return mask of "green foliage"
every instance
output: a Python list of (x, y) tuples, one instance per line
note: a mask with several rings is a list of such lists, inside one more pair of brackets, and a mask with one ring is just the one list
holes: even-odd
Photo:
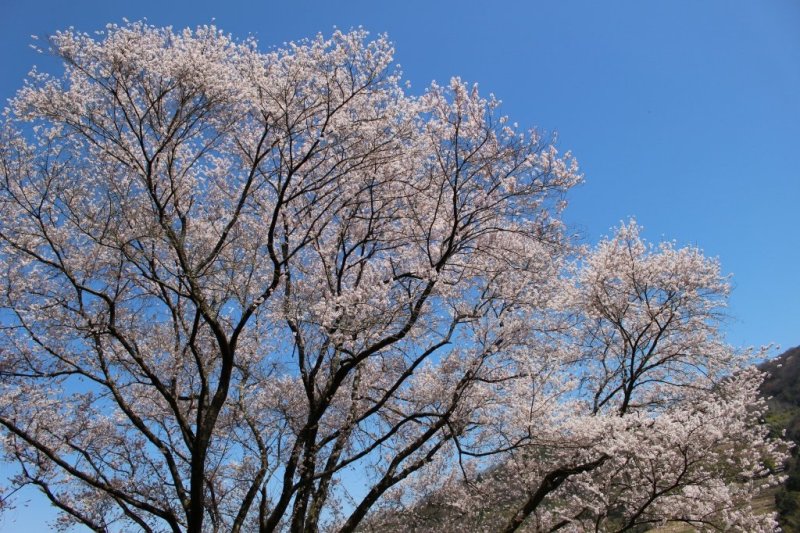
[(771, 431), (771, 436), (776, 437), (780, 437), (784, 430), (788, 430), (793, 424), (800, 414), (800, 408), (795, 406), (786, 404), (781, 402), (769, 401), (769, 410), (765, 418), (765, 420)]
[(796, 491), (788, 490), (784, 488), (777, 493), (775, 499), (776, 504), (780, 517), (780, 522), (784, 531), (800, 531), (800, 492)]

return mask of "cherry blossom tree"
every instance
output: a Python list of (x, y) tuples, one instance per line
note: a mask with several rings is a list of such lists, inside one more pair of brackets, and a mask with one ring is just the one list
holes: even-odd
[[(209, 26), (180, 32), (133, 22), (93, 36), (66, 30), (50, 38), (50, 50), (65, 63), (61, 78), (34, 71), (7, 109), (0, 139), (0, 269), (0, 420), (5, 458), (19, 467), (11, 485), (34, 485), (62, 512), (59, 527), (81, 524), (98, 531), (352, 531), (382, 526), (401, 517), (407, 527), (438, 499), (459, 510), (464, 528), (621, 529), (668, 519), (753, 530), (771, 525), (746, 507), (754, 486), (774, 481), (764, 465), (780, 463), (782, 452), (759, 425), (758, 376), (719, 338), (717, 315), (728, 289), (717, 265), (693, 249), (647, 248), (632, 224), (577, 263), (559, 218), (564, 193), (581, 179), (574, 161), (533, 132), (521, 133), (498, 113), (498, 103), (457, 79), (416, 96), (406, 95), (386, 37), (370, 40), (363, 30), (319, 37), (264, 54), (252, 39), (238, 41)], [(514, 486), (502, 498), (499, 479)], [(487, 502), (504, 512), (485, 513)]]
[[(372, 524), (377, 528), (403, 529), (398, 524), (413, 524), (417, 531), (436, 531), (455, 520), (471, 531), (638, 531), (671, 521), (684, 523), (701, 530), (774, 531), (778, 527), (774, 514), (760, 514), (752, 509), (752, 498), (780, 481), (774, 470), (787, 460), (786, 443), (769, 439), (762, 418), (767, 406), (757, 391), (764, 375), (747, 364), (755, 356), (747, 351), (735, 351), (721, 340), (719, 323), (729, 286), (717, 263), (694, 248), (676, 248), (672, 243), (650, 246), (639, 236), (639, 227), (631, 221), (569, 268), (559, 308), (569, 326), (557, 331), (549, 353), (528, 352), (518, 364), (521, 368), (536, 360), (528, 373), (520, 372), (512, 394), (494, 393), (505, 400), (508, 415), (496, 419), (496, 434), (509, 444), (507, 453), (495, 457), (493, 467), (445, 473), (440, 482), (430, 479), (417, 491), (428, 490), (425, 497), (384, 516)], [(459, 447), (461, 457), (481, 456), (481, 450)]]

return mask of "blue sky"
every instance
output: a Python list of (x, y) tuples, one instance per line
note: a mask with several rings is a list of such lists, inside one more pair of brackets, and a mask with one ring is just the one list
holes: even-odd
[[(496, 95), (513, 122), (557, 132), (559, 148), (572, 150), (581, 164), (587, 182), (571, 193), (565, 219), (591, 243), (624, 219), (635, 215), (650, 240), (670, 239), (697, 246), (720, 259), (725, 271), (734, 275), (727, 336), (737, 346), (777, 343), (786, 348), (800, 344), (800, 163), (800, 3), (795, 0), (618, 0), (484, 1), (246, 1), (38, 1), (4, 0), (0, 28), (0, 98), (12, 97), (33, 64), (52, 67), (52, 62), (29, 49), (32, 34), (44, 36), (69, 26), (91, 33), (108, 23), (145, 18), (152, 24), (184, 27), (213, 22), (239, 38), (254, 33), (264, 48), (339, 28), (362, 26), (374, 33), (387, 32), (396, 45), (396, 58), (415, 92), (420, 93), (433, 80), (444, 82), (457, 75)], [(47, 512), (36, 502), (0, 520), (0, 531), (45, 532)]]

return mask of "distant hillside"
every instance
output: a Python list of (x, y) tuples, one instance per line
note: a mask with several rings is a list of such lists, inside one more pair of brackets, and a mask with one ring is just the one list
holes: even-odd
[(762, 392), (768, 396), (772, 396), (773, 401), (796, 406), (800, 406), (800, 372), (800, 346), (790, 349), (779, 356), (762, 364), (761, 369), (770, 374), (762, 386)]
[(769, 374), (761, 388), (763, 395), (768, 398), (769, 410), (767, 416), (767, 422), (775, 435), (780, 435), (782, 431), (786, 430), (786, 437), (798, 445), (794, 450), (787, 472), (788, 478), (783, 487), (777, 491), (775, 498), (777, 508), (779, 512), (781, 525), (785, 532), (800, 532), (800, 463), (798, 456), (798, 447), (800, 447), (800, 345), (787, 351), (778, 357), (761, 365), (761, 369)]

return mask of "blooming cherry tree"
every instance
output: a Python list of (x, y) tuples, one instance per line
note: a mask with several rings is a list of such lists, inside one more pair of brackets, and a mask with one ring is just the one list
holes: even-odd
[[(66, 30), (50, 38), (51, 51), (65, 62), (63, 77), (33, 72), (6, 112), (0, 139), (0, 327), (0, 413), (5, 459), (19, 465), (12, 486), (34, 485), (62, 512), (60, 527), (81, 524), (98, 531), (355, 531), (404, 517), (414, 521), (437, 498), (461, 509), (464, 528), (621, 529), (670, 519), (751, 530), (772, 524), (744, 507), (753, 485), (774, 480), (763, 467), (783, 457), (757, 421), (763, 408), (754, 394), (759, 379), (719, 339), (716, 316), (728, 288), (716, 265), (694, 250), (646, 247), (631, 224), (577, 264), (558, 218), (564, 193), (581, 179), (574, 161), (533, 132), (521, 133), (497, 113), (498, 102), (457, 79), (415, 97), (405, 93), (386, 37), (370, 40), (363, 30), (320, 37), (263, 53), (253, 40), (237, 41), (210, 26), (181, 32), (132, 23), (108, 27), (99, 38)], [(486, 502), (504, 509), (480, 526)], [(500, 479), (515, 487), (498, 500)]]
[[(501, 443), (509, 443), (505, 453), (494, 456), (494, 465), (450, 471), (425, 497), (374, 522), (377, 528), (413, 523), (421, 531), (435, 531), (456, 520), (472, 531), (636, 531), (672, 521), (707, 530), (773, 531), (778, 527), (774, 516), (753, 511), (751, 498), (779, 481), (773, 470), (787, 459), (785, 442), (770, 440), (761, 420), (767, 406), (757, 393), (764, 375), (746, 364), (755, 355), (734, 350), (722, 342), (718, 326), (728, 287), (716, 261), (706, 258), (695, 248), (676, 248), (672, 243), (651, 246), (641, 238), (635, 221), (624, 225), (568, 269), (559, 304), (552, 307), (564, 316), (561, 328), (546, 335), (554, 339), (542, 346), (551, 353), (541, 356), (535, 347), (520, 354), (518, 378), (510, 395), (499, 389), (493, 394), (505, 408), (494, 424)], [(477, 449), (459, 447), (461, 462), (484, 455)]]

